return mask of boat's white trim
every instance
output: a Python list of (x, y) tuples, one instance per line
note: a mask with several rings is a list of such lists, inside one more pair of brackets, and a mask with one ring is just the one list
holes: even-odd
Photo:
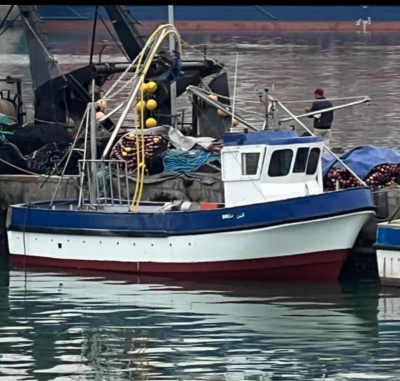
[(374, 211), (363, 211), (350, 214), (309, 221), (300, 222), (258, 229), (218, 233), (182, 236), (160, 237), (87, 236), (34, 233), (15, 231), (8, 231), (9, 251), (14, 254), (73, 260), (88, 260), (132, 262), (189, 263), (242, 260), (280, 257), (298, 254), (352, 248), (358, 232), (367, 220), (373, 215)]

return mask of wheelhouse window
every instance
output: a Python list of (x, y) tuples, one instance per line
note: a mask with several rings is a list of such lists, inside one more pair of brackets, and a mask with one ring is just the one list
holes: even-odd
[(242, 153), (242, 175), (256, 175), (257, 173), (260, 156), (260, 152), (253, 152), (251, 153)]
[(296, 155), (293, 171), (293, 173), (304, 173), (306, 169), (308, 156), (309, 154), (309, 148), (307, 148), (301, 147), (303, 148), (298, 148)]
[(306, 174), (310, 175), (315, 174), (316, 170), (317, 170), (320, 154), (320, 149), (318, 148), (312, 148), (310, 152), (309, 158), (306, 171)]
[(293, 151), (289, 149), (280, 150), (274, 151), (272, 155), (268, 172), (268, 175), (271, 177), (286, 176), (290, 171), (293, 154)]

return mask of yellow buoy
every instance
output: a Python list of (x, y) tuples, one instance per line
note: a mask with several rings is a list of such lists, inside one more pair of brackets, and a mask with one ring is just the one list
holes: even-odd
[(137, 103), (135, 107), (138, 111), (142, 111), (144, 108), (146, 104), (146, 102), (142, 100), (141, 100), (138, 102)]
[(225, 117), (229, 115), (224, 111), (220, 109), (219, 110), (218, 108), (217, 113), (220, 117)]
[(106, 100), (102, 99), (101, 99), (97, 101), (98, 108), (99, 106), (102, 110), (103, 109), (107, 107), (107, 103)]
[(147, 91), (147, 83), (142, 83), (142, 85), (140, 87), (140, 91), (144, 93)]
[(145, 123), (147, 128), (151, 128), (157, 126), (157, 120), (154, 118), (148, 118)]
[(157, 88), (157, 83), (153, 81), (151, 81), (147, 83), (147, 90), (149, 93), (153, 93), (156, 92)]
[(210, 94), (208, 97), (213, 100), (216, 101), (218, 101), (218, 97), (214, 94)]
[(149, 99), (146, 104), (146, 109), (151, 111), (156, 109), (158, 105), (156, 100), (153, 99)]

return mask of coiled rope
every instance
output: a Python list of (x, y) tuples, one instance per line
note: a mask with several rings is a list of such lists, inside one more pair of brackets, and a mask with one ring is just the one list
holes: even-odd
[(165, 172), (170, 172), (175, 171), (181, 173), (194, 172), (204, 165), (211, 162), (216, 160), (220, 160), (220, 154), (211, 153), (201, 150), (196, 150), (184, 151), (177, 149), (169, 149), (162, 154), (162, 158)]

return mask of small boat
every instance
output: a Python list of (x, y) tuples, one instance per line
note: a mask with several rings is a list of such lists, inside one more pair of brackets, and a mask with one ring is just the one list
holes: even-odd
[(400, 220), (396, 219), (391, 221), (382, 222), (377, 225), (376, 242), (373, 246), (376, 250), (378, 274), (382, 285), (393, 286), (400, 286)]
[[(173, 35), (178, 41), (179, 35), (174, 26), (169, 24), (157, 29), (140, 55), (137, 65), (137, 75), (121, 116), (100, 159), (97, 159), (96, 148), (93, 144), (80, 162), (80, 193), (77, 199), (41, 201), (11, 205), (7, 219), (7, 230), (9, 250), (13, 264), (32, 265), (149, 274), (155, 274), (245, 279), (305, 281), (336, 281), (361, 229), (367, 221), (375, 215), (375, 206), (370, 188), (364, 184), (353, 188), (324, 192), (322, 170), (322, 152), (325, 147), (321, 136), (301, 136), (294, 130), (264, 129), (249, 132), (250, 124), (243, 120), (247, 128), (239, 129), (234, 126), (233, 110), (209, 98), (205, 98), (232, 116), (232, 127), (223, 135), (220, 156), (224, 203), (206, 203), (175, 200), (165, 202), (141, 201), (145, 166), (144, 123), (143, 113), (136, 118), (137, 124), (130, 133), (135, 137), (137, 157), (137, 179), (134, 193), (129, 191), (126, 161), (107, 156), (127, 112), (133, 107), (139, 115), (144, 110), (134, 106), (143, 101), (146, 70), (160, 45), (167, 35)], [(85, 136), (96, 136), (97, 126), (95, 119), (96, 102), (92, 99), (87, 106)]]

